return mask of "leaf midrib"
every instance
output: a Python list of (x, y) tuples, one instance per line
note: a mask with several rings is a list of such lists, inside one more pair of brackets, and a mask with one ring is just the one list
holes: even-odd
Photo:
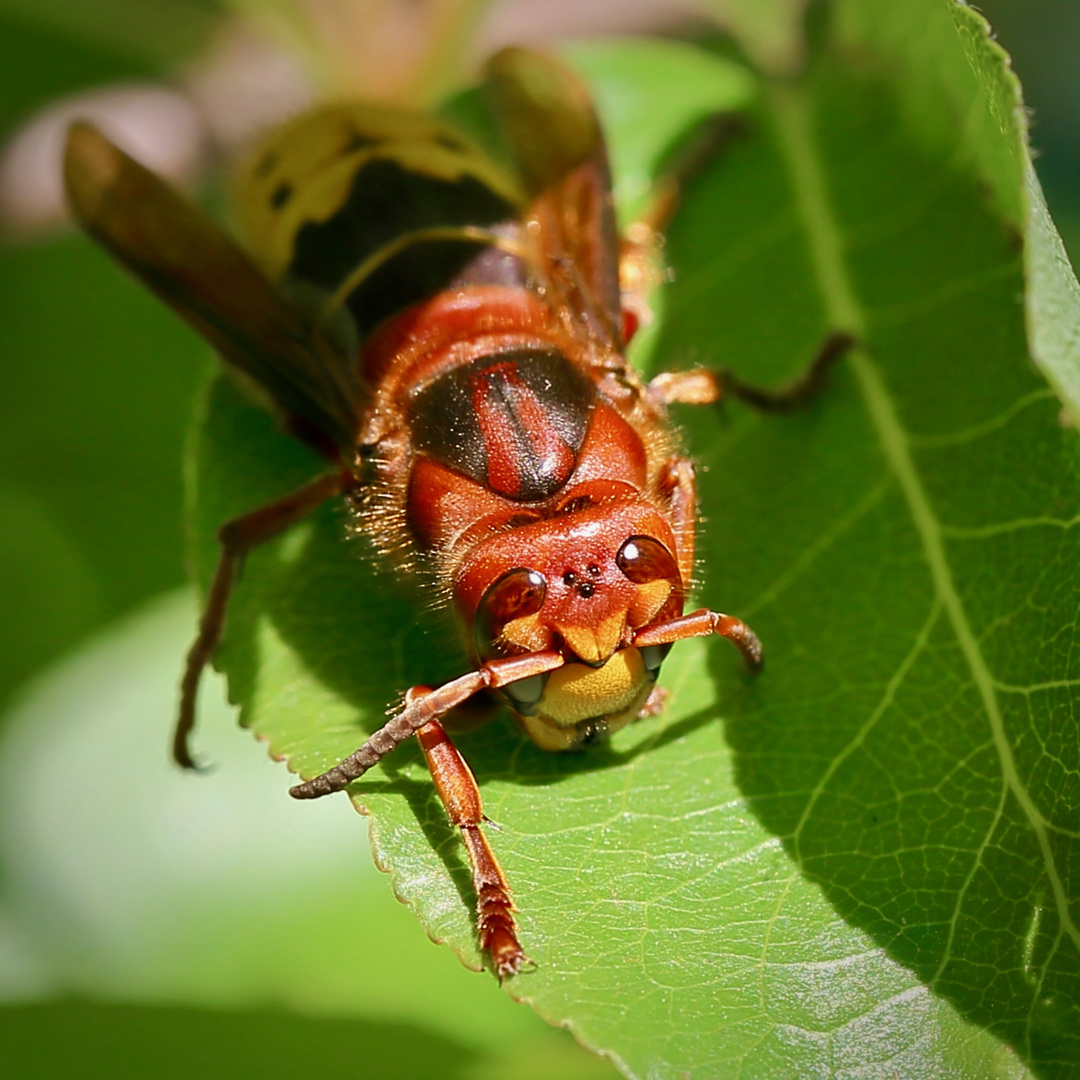
[[(1005, 729), (991, 673), (958, 592), (944, 546), (942, 528), (934, 514), (911, 453), (909, 437), (900, 420), (884, 380), (864, 349), (855, 348), (846, 358), (880, 443), (884, 456), (903, 493), (929, 569), (936, 596), (945, 611), (984, 708), (1006, 786), (1020, 806), (1038, 842), (1062, 927), (1080, 952), (1080, 933), (1071, 916), (1064, 883), (1053, 859), (1046, 822), (1022, 782)], [(797, 210), (805, 227), (812, 266), (832, 331), (847, 331), (858, 341), (864, 341), (867, 321), (857, 298), (844, 257), (841, 233), (827, 190), (804, 89), (789, 84), (773, 84), (768, 93), (781, 149), (786, 161)]]

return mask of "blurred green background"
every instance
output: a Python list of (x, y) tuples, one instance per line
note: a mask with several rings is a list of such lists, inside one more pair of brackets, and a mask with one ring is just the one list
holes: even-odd
[[(490, 977), (467, 973), (447, 950), (432, 947), (367, 857), (362, 833), (343, 806), (294, 806), (284, 796), (285, 776), (236, 732), (217, 686), (208, 687), (202, 748), (217, 766), (208, 777), (179, 777), (164, 759), (176, 674), (195, 614), (184, 586), (180, 464), (185, 427), (197, 392), (213, 366), (207, 350), (151, 297), (126, 279), (82, 237), (63, 231), (38, 241), (0, 244), (0, 433), (0, 831), (0, 1012), (0, 1050), (15, 1076), (285, 1076), (304, 1067), (383, 1077), (600, 1077), (614, 1072), (504, 996)], [(212, 0), (0, 0), (0, 138), (57, 97), (119, 81), (162, 78), (206, 40), (216, 11)], [(1080, 8), (1074, 0), (989, 0), (981, 5), (1013, 59), (1034, 112), (1033, 139), (1050, 206), (1074, 257), (1080, 253)]]

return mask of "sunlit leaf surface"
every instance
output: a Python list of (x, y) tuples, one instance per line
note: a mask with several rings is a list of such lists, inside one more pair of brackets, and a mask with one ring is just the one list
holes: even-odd
[[(724, 364), (757, 381), (777, 384), (801, 370), (831, 330), (850, 330), (862, 343), (833, 371), (827, 391), (795, 416), (680, 412), (703, 473), (702, 602), (748, 618), (767, 644), (767, 672), (750, 681), (723, 641), (681, 643), (664, 666), (669, 708), (581, 757), (545, 755), (503, 720), (459, 740), (482, 785), (494, 846), (517, 893), (524, 946), (538, 965), (507, 988), (636, 1076), (1019, 1076), (1026, 1061), (1040, 1076), (1070, 1076), (1080, 1052), (1076, 868), (1078, 515), (1076, 432), (1060, 424), (1061, 405), (1028, 358), (1026, 317), (1045, 338), (1044, 365), (1074, 371), (1067, 343), (1042, 330), (1025, 265), (1051, 280), (1070, 312), (1066, 267), (1025, 264), (1026, 195), (1012, 80), (975, 14), (940, 0), (896, 6), (850, 0), (818, 27), (810, 68), (798, 82), (765, 83), (741, 131), (688, 190), (667, 249), (676, 273), (647, 362), (654, 367)], [(371, 565), (363, 540), (344, 541), (345, 510), (334, 506), (250, 559), (220, 658), (246, 722), (306, 776), (352, 751), (405, 686), (448, 678), (463, 668), (447, 619)], [(415, 749), (405, 746), (355, 786), (355, 799), (371, 813), (374, 853), (427, 929), (477, 966), (468, 870)], [(213, 525), (301, 482), (318, 464), (220, 383), (212, 389), (191, 461), (202, 574), (211, 566)], [(679, 108), (678, 82), (659, 68), (634, 70)], [(612, 142), (641, 138), (641, 122), (611, 109)]]

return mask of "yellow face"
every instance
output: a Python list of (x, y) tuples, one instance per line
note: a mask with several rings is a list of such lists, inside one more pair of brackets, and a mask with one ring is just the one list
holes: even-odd
[[(459, 607), (465, 611), (476, 610), (472, 625), (476, 654), (481, 663), (497, 657), (559, 652), (565, 664), (549, 673), (528, 677), (503, 685), (499, 693), (514, 709), (520, 725), (537, 745), (551, 751), (579, 750), (635, 720), (646, 702), (670, 645), (633, 646), (638, 631), (682, 614), (683, 586), (669, 529), (657, 520), (652, 506), (626, 498), (583, 508), (494, 535), (478, 545), (459, 581)], [(493, 568), (513, 566), (496, 578)]]
[[(531, 687), (520, 687), (510, 696), (520, 725), (537, 745), (548, 751), (566, 751), (580, 749), (618, 730), (635, 719), (643, 707), (655, 680), (655, 671), (650, 671), (641, 650), (632, 647), (617, 651), (600, 668), (580, 664), (569, 664), (551, 673), (544, 682)], [(519, 700), (534, 690), (542, 691), (535, 703)], [(659, 664), (659, 652), (654, 650), (646, 658)]]

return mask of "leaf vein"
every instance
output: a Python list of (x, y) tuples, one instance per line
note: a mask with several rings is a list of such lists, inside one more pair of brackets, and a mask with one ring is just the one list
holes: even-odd
[(984, 287), (1015, 276), (1017, 270), (1011, 264), (992, 268), (963, 278), (953, 280), (935, 292), (905, 303), (879, 307), (868, 312), (868, 322), (878, 329), (894, 329), (930, 315), (961, 297), (975, 294)]
[(893, 483), (892, 478), (886, 475), (853, 507), (840, 517), (812, 543), (806, 547), (784, 572), (762, 591), (756, 599), (742, 609), (746, 618), (751, 619), (758, 611), (772, 603), (791, 585), (822, 555), (830, 549), (868, 513), (880, 502)]
[(908, 440), (910, 446), (920, 449), (933, 449), (954, 447), (966, 444), (1002, 429), (1018, 415), (1034, 404), (1055, 397), (1054, 392), (1047, 387), (1030, 393), (1020, 398), (998, 416), (955, 432), (932, 435), (918, 435), (909, 433)]
[[(909, 442), (884, 381), (864, 349), (855, 348), (848, 359), (886, 459), (903, 492), (919, 538), (937, 596), (944, 609), (980, 697), (996, 749), (1004, 782), (1015, 798), (1037, 840), (1047, 878), (1052, 888), (1059, 921), (1075, 947), (1080, 952), (1080, 930), (1073, 920), (1063, 880), (1054, 859), (1046, 824), (1032, 797), (1021, 780), (995, 692), (994, 681), (959, 594), (946, 553), (941, 524), (937, 520), (915, 466)], [(857, 340), (865, 339), (866, 320), (847, 272), (838, 223), (828, 196), (822, 164), (819, 160), (804, 91), (794, 86), (775, 84), (770, 92), (780, 142), (786, 157), (796, 201), (806, 229), (818, 285), (833, 329), (850, 331)]]
[(1024, 686), (1011, 685), (1000, 681), (995, 681), (995, 688), (1002, 693), (1015, 694), (1029, 696), (1035, 693), (1044, 692), (1055, 689), (1071, 689), (1080, 686), (1080, 679), (1059, 679)]
[[(862, 746), (870, 733), (894, 702), (896, 694), (916, 661), (925, 649), (941, 611), (941, 603), (936, 599), (925, 621), (914, 641), (911, 648), (889, 680), (879, 703), (843, 749), (833, 756), (824, 772), (812, 791), (801, 816), (793, 832), (796, 854), (801, 865), (804, 861), (801, 846), (802, 833), (820, 799), (834, 776), (855, 751)], [(884, 773), (889, 776), (889, 769), (883, 768)]]
[(979, 870), (983, 865), (984, 855), (1002, 819), (1009, 785), (1003, 782), (1001, 786), (998, 803), (992, 820), (987, 828), (979, 845), (972, 857), (970, 867), (957, 893), (949, 923), (948, 935), (938, 968), (928, 981), (929, 988), (934, 990), (944, 974), (952, 955), (957, 929), (965, 898)]
[(950, 539), (977, 539), (990, 538), (1032, 528), (1058, 528), (1066, 531), (1080, 524), (1080, 515), (1066, 520), (1045, 517), (1037, 517), (970, 527), (939, 525), (939, 534)]

